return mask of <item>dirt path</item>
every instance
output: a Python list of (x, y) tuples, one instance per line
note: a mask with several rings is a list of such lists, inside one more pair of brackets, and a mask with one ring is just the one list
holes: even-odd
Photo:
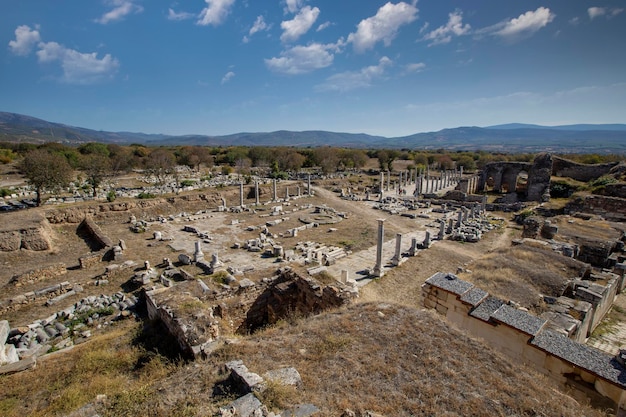
[(471, 263), (480, 258), (490, 251), (510, 245), (511, 236), (514, 230), (506, 227), (487, 233), (479, 243), (464, 243), (446, 240), (436, 242), (430, 249), (422, 251), (415, 257), (409, 259), (401, 266), (389, 270), (383, 278), (372, 282), (360, 290), (360, 302), (382, 301), (393, 302), (408, 306), (421, 308), (421, 286), (429, 277), (437, 272), (449, 272), (456, 273), (458, 268), (471, 268)]

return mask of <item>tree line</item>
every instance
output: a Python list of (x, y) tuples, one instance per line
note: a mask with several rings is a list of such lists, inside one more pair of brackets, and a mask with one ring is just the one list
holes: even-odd
[[(40, 145), (24, 143), (0, 143), (0, 163), (5, 164), (14, 162), (36, 191), (39, 205), (43, 191), (59, 189), (68, 185), (75, 171), (80, 171), (95, 195), (97, 189), (107, 177), (119, 175), (139, 168), (162, 184), (168, 176), (176, 175), (176, 165), (186, 166), (197, 172), (203, 167), (211, 169), (218, 167), (226, 174), (235, 171), (240, 174), (248, 175), (255, 169), (261, 169), (271, 176), (280, 177), (289, 172), (297, 172), (304, 168), (315, 168), (326, 174), (336, 172), (363, 168), (372, 159), (377, 160), (377, 169), (393, 171), (394, 161), (405, 161), (404, 166), (416, 169), (452, 169), (462, 167), (466, 172), (480, 169), (489, 162), (504, 161), (518, 161), (531, 162), (536, 154), (516, 154), (494, 153), (483, 151), (469, 152), (465, 151), (449, 152), (444, 149), (433, 151), (384, 149), (370, 150), (331, 147), (303, 148), (281, 147), (221, 147), (187, 146), (151, 147), (139, 144), (124, 145), (98, 143), (94, 142), (71, 146), (51, 142)], [(595, 163), (610, 162), (623, 159), (618, 155), (590, 155), (567, 155), (568, 159), (583, 163)]]

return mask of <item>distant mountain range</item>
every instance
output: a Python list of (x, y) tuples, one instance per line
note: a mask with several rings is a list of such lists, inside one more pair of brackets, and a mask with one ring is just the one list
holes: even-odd
[(126, 144), (137, 143), (151, 146), (170, 145), (235, 146), (277, 146), (310, 147), (328, 146), (362, 148), (423, 149), (427, 150), (442, 149), (455, 151), (476, 150), (507, 152), (534, 152), (547, 151), (559, 153), (603, 153), (626, 154), (626, 124), (604, 124), (598, 125), (582, 124), (558, 126), (545, 126), (515, 123), (484, 127), (460, 127), (431, 132), (413, 134), (409, 136), (389, 138), (364, 134), (342, 133), (323, 131), (280, 131), (265, 133), (239, 133), (221, 136), (193, 135), (174, 136), (155, 134), (98, 131), (51, 122), (20, 114), (0, 112), (0, 141), (41, 143), (53, 141), (68, 144), (95, 142)]

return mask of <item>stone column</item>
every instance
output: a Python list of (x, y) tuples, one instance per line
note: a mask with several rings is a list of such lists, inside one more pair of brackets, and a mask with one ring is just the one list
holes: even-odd
[(348, 276), (348, 271), (346, 270), (342, 270), (341, 272), (341, 276), (340, 281), (342, 284), (347, 284)]
[(240, 197), (240, 207), (244, 208), (244, 191), (243, 182), (240, 182), (240, 187), (239, 191)]
[(380, 176), (380, 193), (379, 202), (382, 202), (384, 197), (384, 173), (381, 169)]
[(383, 248), (384, 234), (384, 219), (378, 219), (378, 234), (377, 243), (376, 260), (376, 264), (374, 268), (373, 275), (377, 277), (383, 277), (384, 273), (382, 261)]
[(297, 197), (301, 197), (301, 189), (299, 185), (297, 187)]
[(311, 175), (309, 172), (308, 176), (307, 191), (307, 192), (310, 197), (311, 195)]
[(274, 179), (273, 182), (273, 200), (274, 202), (277, 201), (277, 186), (276, 179)]
[(429, 248), (431, 244), (430, 236), (430, 232), (428, 231), (425, 232), (425, 237), (423, 242), (422, 245), (423, 248)]
[(412, 256), (416, 256), (417, 252), (417, 246), (418, 248), (417, 242), (417, 238), (412, 238), (411, 242), (411, 246), (409, 250), (409, 256), (414, 257)]
[(289, 201), (290, 196), (289, 195), (289, 190), (287, 185), (285, 188), (285, 201)]
[(462, 210), (459, 210), (458, 213), (458, 218), (456, 223), (456, 227), (459, 228), (461, 226), (463, 218), (463, 214)]
[(202, 242), (198, 240), (195, 243), (194, 262), (198, 262), (204, 259), (204, 255), (201, 249), (201, 244)]
[(439, 240), (443, 240), (445, 236), (445, 222), (443, 221), (441, 221), (439, 230), (438, 237)]
[(390, 172), (391, 171), (387, 170), (387, 178), (386, 191), (389, 191), (390, 187)]
[(255, 181), (255, 204), (258, 205), (260, 204), (260, 199), (259, 186), (258, 181)]
[(392, 259), (392, 264), (396, 266), (400, 265), (402, 254), (401, 255), (402, 234), (397, 232), (396, 236), (396, 240), (395, 253), (393, 258)]

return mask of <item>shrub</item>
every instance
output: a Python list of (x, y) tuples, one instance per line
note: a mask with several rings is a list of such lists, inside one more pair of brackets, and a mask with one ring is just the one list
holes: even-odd
[(142, 192), (136, 197), (139, 199), (151, 199), (157, 197), (153, 194), (148, 192)]
[(188, 187), (192, 186), (196, 184), (196, 181), (194, 180), (187, 179), (182, 181), (181, 181), (180, 185), (183, 187)]
[(116, 198), (116, 194), (114, 190), (110, 190), (107, 194), (107, 196), (106, 197), (108, 202), (113, 202)]

